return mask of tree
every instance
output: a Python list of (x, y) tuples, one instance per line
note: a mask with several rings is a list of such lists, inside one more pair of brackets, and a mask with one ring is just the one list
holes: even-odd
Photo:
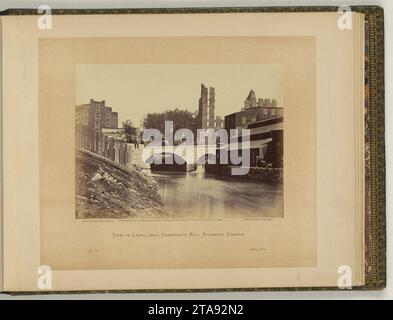
[(168, 110), (162, 113), (150, 113), (145, 116), (143, 123), (144, 129), (155, 129), (159, 130), (163, 134), (165, 134), (165, 121), (173, 121), (173, 128), (175, 133), (179, 129), (185, 128), (189, 129), (193, 132), (195, 132), (197, 127), (194, 115), (189, 111), (185, 110), (181, 110), (177, 108), (173, 110)]

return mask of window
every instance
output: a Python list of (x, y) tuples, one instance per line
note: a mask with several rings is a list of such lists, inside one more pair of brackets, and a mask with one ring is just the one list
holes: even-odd
[(247, 122), (247, 117), (243, 116), (242, 119), (242, 124), (246, 124)]

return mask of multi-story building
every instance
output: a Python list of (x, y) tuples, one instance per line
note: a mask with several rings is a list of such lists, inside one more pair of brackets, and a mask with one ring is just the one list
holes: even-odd
[(97, 101), (90, 99), (90, 103), (76, 106), (76, 145), (99, 153), (102, 137), (102, 129), (105, 128), (118, 129), (118, 113), (111, 110), (113, 109), (105, 105), (105, 100)]
[(225, 127), (227, 130), (232, 129), (238, 129), (247, 128), (248, 125), (254, 123), (258, 121), (267, 120), (274, 118), (283, 116), (283, 108), (277, 106), (277, 100), (273, 99), (257, 99), (254, 91), (250, 89), (250, 92), (244, 102), (244, 107), (238, 112), (233, 113), (229, 115), (225, 116)]
[[(242, 138), (242, 129), (250, 129), (250, 142), (249, 146), (250, 156), (250, 167), (258, 167), (264, 165), (268, 165), (274, 168), (282, 168), (283, 164), (283, 108), (277, 106), (277, 101), (274, 99), (257, 99), (254, 91), (251, 90), (244, 102), (244, 107), (238, 112), (225, 116), (225, 129), (229, 132), (230, 129), (238, 129), (237, 135), (231, 137), (229, 144), (224, 144), (220, 146), (219, 151), (227, 150), (228, 154), (228, 159), (231, 152), (242, 152), (244, 147), (241, 143)], [(216, 159), (220, 158), (219, 152)], [(221, 164), (221, 168), (226, 166)]]
[(283, 168), (283, 116), (273, 118), (259, 121), (248, 125), (247, 129), (250, 129), (250, 166), (255, 167), (262, 163), (270, 164), (274, 168)]
[[(250, 131), (249, 143), (245, 146), (242, 142), (242, 137), (240, 136), (232, 137), (237, 139), (225, 144), (221, 144), (216, 153), (217, 167), (220, 173), (224, 167), (231, 166), (238, 166), (239, 164), (232, 163), (232, 159), (235, 159), (230, 155), (239, 155), (248, 149), (250, 157), (249, 162), (250, 167), (265, 167), (269, 166), (273, 168), (283, 168), (283, 117), (282, 116), (264, 120), (258, 121), (246, 126)], [(221, 159), (222, 153), (226, 154), (225, 160), (230, 162), (228, 163), (221, 163)]]

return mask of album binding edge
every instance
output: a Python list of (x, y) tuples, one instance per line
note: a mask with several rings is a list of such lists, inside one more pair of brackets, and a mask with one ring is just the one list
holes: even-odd
[[(384, 75), (385, 71), (384, 52), (384, 12), (381, 6), (349, 6), (353, 12), (363, 13), (369, 26), (369, 95), (370, 117), (370, 134), (369, 138), (370, 150), (370, 181), (369, 190), (371, 198), (370, 212), (371, 224), (370, 222), (371, 241), (369, 245), (371, 253), (370, 268), (365, 277), (365, 285), (354, 287), (350, 290), (383, 290), (386, 286), (386, 173), (385, 150), (385, 98)], [(202, 8), (136, 8), (102, 9), (52, 9), (51, 14), (56, 15), (82, 15), (105, 14), (163, 14), (216, 13), (249, 13), (264, 12), (268, 13), (325, 12), (338, 12), (339, 6), (276, 6), (274, 7), (224, 7)], [(3, 292), (14, 295), (44, 294), (110, 293), (179, 292), (220, 292), (237, 291), (241, 292), (252, 291), (329, 291), (342, 290), (337, 287), (293, 287), (271, 288), (258, 287), (254, 288), (227, 288), (185, 289), (148, 289), (126, 290), (48, 291)], [(0, 16), (25, 15), (38, 15), (37, 9), (8, 9), (0, 12)]]

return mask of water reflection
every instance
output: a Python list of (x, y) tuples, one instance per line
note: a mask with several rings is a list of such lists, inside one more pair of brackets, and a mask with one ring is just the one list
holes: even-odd
[(185, 173), (157, 174), (153, 174), (159, 185), (159, 193), (166, 207), (173, 211), (176, 218), (212, 219), (231, 218), (267, 218), (271, 217), (278, 218), (283, 216), (282, 199), (282, 185), (251, 181), (246, 181), (235, 179), (218, 179), (199, 170), (198, 172)]

